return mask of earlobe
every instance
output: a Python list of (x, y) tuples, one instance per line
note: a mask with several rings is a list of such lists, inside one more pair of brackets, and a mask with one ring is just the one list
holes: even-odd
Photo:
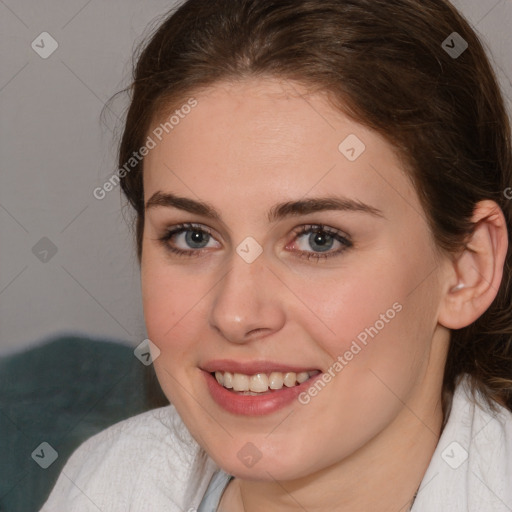
[(450, 268), (451, 282), (447, 284), (442, 303), (438, 320), (441, 325), (451, 329), (458, 329), (468, 326), (476, 320), (487, 310), (494, 300), (498, 292), (502, 280), (504, 264), (508, 248), (508, 234), (506, 222), (502, 210), (494, 201), (487, 200), (480, 202), (476, 205), (472, 219), (474, 229), (463, 251), (451, 261)]

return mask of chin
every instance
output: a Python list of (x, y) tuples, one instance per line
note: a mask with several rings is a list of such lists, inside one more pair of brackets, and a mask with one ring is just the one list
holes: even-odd
[[(282, 481), (293, 480), (305, 477), (312, 473), (316, 469), (311, 464), (304, 461), (299, 461), (291, 459), (286, 460), (282, 460), (278, 463), (273, 456), (266, 456), (263, 452), (260, 459), (256, 461), (256, 458), (250, 460), (249, 455), (245, 455), (246, 463), (242, 462), (238, 457), (238, 453), (234, 453), (230, 459), (226, 461), (224, 452), (224, 458), (215, 458), (216, 463), (226, 472), (240, 479), (245, 480), (274, 482), (276, 480)], [(240, 458), (245, 458), (241, 454)]]

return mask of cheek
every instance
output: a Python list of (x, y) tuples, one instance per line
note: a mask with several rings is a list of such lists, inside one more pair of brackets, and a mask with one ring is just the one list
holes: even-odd
[[(149, 250), (144, 257), (141, 267), (141, 285), (144, 316), (148, 337), (160, 348), (164, 360), (169, 353), (173, 354), (171, 361), (178, 360), (177, 355), (185, 352), (187, 345), (187, 340), (191, 339), (192, 332), (187, 334), (187, 330), (197, 323), (197, 316), (201, 306), (201, 298), (207, 291), (207, 287), (203, 287), (200, 280), (190, 278), (177, 267), (161, 261), (161, 255), (153, 256)], [(189, 321), (194, 318), (194, 322)]]
[(194, 291), (194, 285), (175, 268), (158, 262), (158, 256), (152, 259), (148, 250), (146, 259), (141, 266), (142, 297), (145, 323), (148, 337), (160, 350), (160, 356), (154, 360), (154, 368), (161, 388), (170, 402), (176, 405), (182, 404), (184, 398), (181, 384), (188, 379), (186, 372), (189, 365), (183, 363), (196, 355), (189, 341), (197, 338), (192, 331), (194, 322), (189, 322), (196, 312), (198, 300), (198, 291)]
[[(433, 267), (423, 254), (423, 261), (413, 253), (401, 255), (395, 252), (378, 258), (378, 264), (362, 259), (340, 270), (335, 279), (331, 273), (315, 280), (314, 286), (297, 283), (296, 292), (309, 307), (307, 314), (302, 309), (302, 326), (323, 349), (331, 362), (343, 357), (342, 366), (367, 372), (372, 369), (392, 376), (397, 369), (405, 366), (413, 372), (422, 361), (432, 335), (434, 312), (434, 302), (430, 305), (426, 303), (425, 287), (433, 284), (427, 280), (419, 287), (415, 289)], [(338, 373), (341, 366), (337, 365)]]

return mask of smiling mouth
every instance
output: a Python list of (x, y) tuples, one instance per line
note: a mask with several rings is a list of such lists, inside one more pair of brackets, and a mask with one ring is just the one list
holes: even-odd
[(297, 386), (305, 382), (311, 378), (321, 373), (319, 370), (311, 370), (298, 373), (292, 372), (283, 372), (259, 373), (252, 375), (219, 371), (211, 372), (211, 374), (221, 386), (234, 393), (242, 395), (250, 395), (255, 396), (278, 391), (284, 388), (289, 388)]

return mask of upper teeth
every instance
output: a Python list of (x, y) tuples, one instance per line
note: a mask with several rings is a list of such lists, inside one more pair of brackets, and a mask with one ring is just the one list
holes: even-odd
[(243, 374), (217, 371), (215, 373), (215, 377), (218, 383), (226, 388), (236, 391), (249, 391), (257, 393), (265, 392), (270, 389), (277, 390), (282, 389), (283, 385), (287, 387), (292, 387), (305, 381), (320, 372), (316, 370), (314, 371), (294, 373), (296, 372), (272, 372), (268, 375), (264, 373), (259, 373), (251, 376)]

